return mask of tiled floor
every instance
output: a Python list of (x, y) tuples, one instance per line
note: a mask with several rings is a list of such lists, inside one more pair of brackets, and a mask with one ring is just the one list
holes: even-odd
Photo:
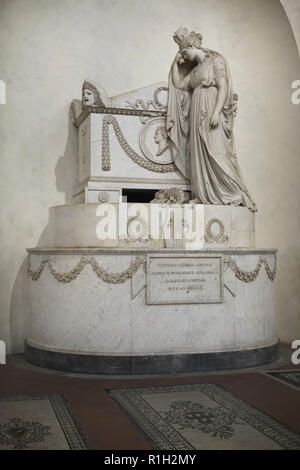
[(66, 396), (90, 441), (94, 449), (117, 450), (132, 449), (137, 450), (150, 448), (143, 436), (106, 393), (106, 389), (129, 387), (140, 387), (160, 385), (200, 383), (206, 382), (219, 384), (270, 415), (282, 423), (300, 433), (300, 390), (280, 382), (264, 374), (268, 370), (294, 368), (300, 368), (300, 366), (295, 366), (290, 362), (291, 352), (286, 346), (281, 348), (281, 358), (273, 364), (256, 368), (222, 372), (198, 373), (176, 376), (142, 376), (136, 377), (90, 376), (78, 374), (69, 374), (61, 372), (41, 369), (27, 363), (22, 355), (16, 355), (8, 356), (6, 365), (0, 365), (0, 399), (15, 396), (35, 396), (55, 394), (62, 394)]

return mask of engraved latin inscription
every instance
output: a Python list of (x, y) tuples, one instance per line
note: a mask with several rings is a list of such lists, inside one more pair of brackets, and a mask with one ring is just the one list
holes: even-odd
[(147, 304), (205, 303), (223, 302), (223, 286), (222, 257), (218, 256), (214, 257), (203, 256), (183, 257), (171, 257), (149, 255), (147, 265)]

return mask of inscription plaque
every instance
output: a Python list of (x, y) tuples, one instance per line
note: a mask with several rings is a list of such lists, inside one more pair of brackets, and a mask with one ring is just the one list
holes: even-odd
[(197, 256), (172, 256), (148, 255), (147, 262), (147, 304), (175, 304), (218, 303), (223, 302), (223, 261), (222, 256), (205, 256), (201, 255)]

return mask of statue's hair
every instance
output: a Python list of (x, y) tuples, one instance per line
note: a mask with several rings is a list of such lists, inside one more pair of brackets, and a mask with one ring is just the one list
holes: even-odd
[(182, 31), (182, 34), (183, 32), (186, 37), (189, 33), (188, 29), (185, 27), (180, 27), (174, 32), (177, 36), (178, 32)]
[(185, 49), (189, 47), (194, 47), (200, 49), (201, 49), (202, 41), (202, 37), (201, 33), (190, 32), (187, 36), (183, 38), (179, 45), (179, 49), (181, 50)]
[(105, 107), (105, 106), (102, 100), (99, 92), (95, 86), (91, 83), (86, 80), (85, 80), (82, 86), (82, 95), (85, 89), (87, 89), (93, 93), (95, 101), (95, 105), (93, 106), (100, 107)]

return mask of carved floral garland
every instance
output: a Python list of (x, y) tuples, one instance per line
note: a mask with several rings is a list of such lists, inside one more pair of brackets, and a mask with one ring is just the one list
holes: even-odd
[(154, 172), (169, 173), (175, 171), (175, 165), (173, 164), (162, 165), (154, 163), (142, 157), (134, 151), (125, 138), (121, 130), (117, 120), (114, 116), (104, 116), (102, 123), (102, 171), (110, 171), (111, 167), (110, 154), (109, 131), (109, 124), (112, 124), (116, 137), (120, 145), (128, 157), (140, 166), (148, 170)]
[(28, 263), (28, 274), (34, 281), (38, 280), (46, 264), (48, 264), (51, 273), (58, 282), (68, 283), (77, 278), (87, 264), (90, 264), (97, 277), (103, 280), (104, 282), (116, 284), (123, 283), (132, 278), (132, 277), (142, 265), (146, 263), (146, 255), (139, 256), (132, 260), (129, 268), (121, 272), (109, 272), (100, 266), (99, 265), (94, 257), (88, 257), (82, 256), (79, 262), (71, 271), (63, 273), (57, 272), (49, 258), (43, 258), (38, 269), (34, 271), (31, 267), (30, 255), (29, 254)]
[(236, 278), (244, 282), (251, 282), (256, 279), (258, 275), (262, 265), (264, 265), (265, 271), (269, 279), (273, 281), (275, 278), (277, 270), (277, 259), (276, 254), (274, 255), (275, 261), (274, 270), (272, 271), (269, 266), (265, 257), (259, 256), (259, 260), (256, 267), (253, 271), (247, 271), (241, 270), (233, 259), (229, 256), (224, 256), (224, 264), (227, 264), (231, 268), (234, 273)]
[[(109, 272), (98, 264), (95, 258), (82, 256), (79, 262), (73, 269), (68, 272), (62, 273), (57, 272), (49, 258), (43, 258), (37, 270), (32, 270), (30, 256), (28, 258), (27, 272), (33, 281), (38, 280), (42, 273), (46, 264), (48, 264), (50, 272), (57, 281), (63, 283), (68, 283), (77, 278), (87, 264), (90, 264), (97, 277), (108, 283), (118, 284), (123, 283), (132, 278), (141, 266), (146, 264), (147, 258), (145, 254), (143, 254), (132, 260), (129, 268), (121, 272)], [(236, 278), (243, 282), (253, 282), (257, 277), (263, 264), (268, 278), (272, 281), (274, 281), (277, 270), (277, 258), (275, 253), (275, 262), (274, 269), (271, 270), (265, 257), (260, 256), (256, 268), (252, 271), (247, 271), (241, 270), (233, 259), (229, 256), (224, 256), (224, 262), (234, 273)]]

